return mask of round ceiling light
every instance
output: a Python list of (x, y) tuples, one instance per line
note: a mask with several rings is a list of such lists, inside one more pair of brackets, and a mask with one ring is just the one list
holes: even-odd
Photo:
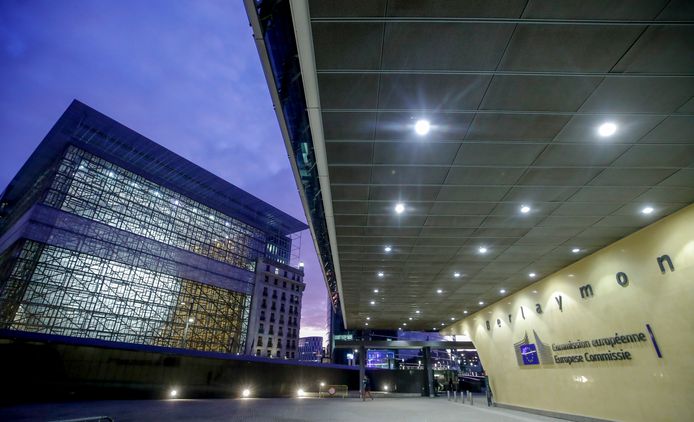
[(610, 122), (606, 122), (599, 126), (598, 130), (598, 134), (603, 137), (608, 137), (613, 135), (617, 130), (617, 125), (614, 123)]
[(415, 131), (417, 134), (422, 136), (428, 134), (431, 128), (430, 122), (425, 119), (421, 119), (416, 122), (414, 127)]

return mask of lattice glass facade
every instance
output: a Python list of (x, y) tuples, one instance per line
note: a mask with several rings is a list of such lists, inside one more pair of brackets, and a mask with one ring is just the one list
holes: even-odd
[[(146, 237), (254, 272), (257, 257), (266, 255), (266, 235), (261, 231), (143, 178), (75, 147), (69, 147), (57, 170), (54, 180), (44, 200), (45, 204), (88, 219), (101, 222), (113, 227)], [(285, 249), (277, 253), (289, 256), (288, 245), (283, 245)]]
[(292, 255), (292, 234), (307, 228), (301, 222), (75, 100), (0, 196), (0, 330), (29, 332), (38, 337), (46, 334), (225, 353), (245, 353), (250, 324), (257, 264), (266, 258), (287, 265)]
[(6, 283), (0, 294), (3, 312), (2, 328), (79, 337), (87, 337), (113, 341), (231, 353), (242, 353), (244, 345), (250, 299), (248, 295), (175, 277), (97, 257), (27, 240), (15, 258), (7, 256), (13, 263), (4, 267), (10, 269)]

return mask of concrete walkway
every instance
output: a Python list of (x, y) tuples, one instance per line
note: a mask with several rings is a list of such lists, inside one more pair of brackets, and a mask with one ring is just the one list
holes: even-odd
[(24, 405), (0, 408), (0, 421), (52, 421), (64, 419), (85, 418), (91, 416), (110, 416), (115, 422), (136, 421), (236, 421), (249, 422), (272, 421), (292, 422), (315, 421), (347, 421), (404, 422), (408, 421), (429, 422), (466, 421), (519, 422), (559, 420), (527, 413), (497, 408), (489, 408), (480, 401), (473, 406), (448, 401), (444, 398), (381, 398), (365, 402), (355, 398), (339, 399), (318, 399), (314, 398), (288, 399), (151, 400), (127, 401), (102, 401)]

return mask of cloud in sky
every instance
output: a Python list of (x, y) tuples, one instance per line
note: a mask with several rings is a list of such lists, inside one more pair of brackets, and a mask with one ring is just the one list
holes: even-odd
[[(303, 221), (305, 217), (244, 8), (241, 1), (156, 1), (136, 2), (110, 1), (88, 2), (74, 0), (56, 1), (5, 1), (0, 4), (0, 135), (0, 190), (6, 186), (71, 101), (76, 98), (180, 155)], [(302, 326), (314, 332), (319, 327), (325, 327), (327, 300), (326, 290), (310, 234), (302, 235), (302, 259), (306, 262), (307, 286), (303, 299)]]

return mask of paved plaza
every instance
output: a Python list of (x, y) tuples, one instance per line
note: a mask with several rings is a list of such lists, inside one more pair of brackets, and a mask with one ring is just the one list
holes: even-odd
[(233, 399), (199, 400), (104, 401), (25, 405), (0, 408), (0, 421), (51, 421), (100, 416), (110, 416), (115, 422), (134, 421), (242, 421), (246, 422), (267, 421), (362, 421), (395, 422), (415, 421), (420, 422), (477, 421), (509, 422), (558, 420), (527, 413), (497, 408), (487, 408), (481, 400), (473, 406), (448, 401), (444, 398), (381, 398), (365, 402), (355, 398), (335, 399), (304, 398), (300, 399)]

